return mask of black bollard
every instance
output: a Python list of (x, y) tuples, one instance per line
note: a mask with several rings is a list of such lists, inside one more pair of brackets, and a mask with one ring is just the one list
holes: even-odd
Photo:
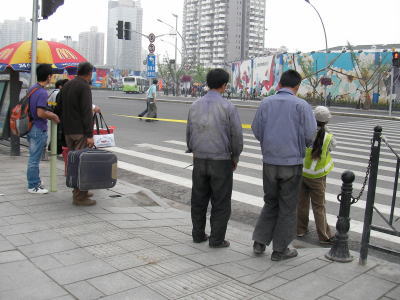
[(354, 259), (350, 254), (348, 244), (348, 232), (350, 228), (350, 220), (349, 216), (350, 212), (350, 207), (352, 203), (352, 184), (355, 178), (354, 172), (349, 171), (344, 171), (341, 176), (342, 180), (341, 194), (337, 197), (340, 202), (340, 209), (338, 218), (336, 226), (337, 231), (335, 236), (335, 240), (334, 244), (329, 252), (325, 256), (327, 259), (339, 262), (350, 262)]

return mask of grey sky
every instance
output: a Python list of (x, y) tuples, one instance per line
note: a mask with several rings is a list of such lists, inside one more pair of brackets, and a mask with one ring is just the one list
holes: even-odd
[[(398, 15), (400, 8), (400, 0), (310, 0), (318, 10), (324, 21), (327, 32), (329, 46), (345, 45), (349, 41), (354, 44), (400, 43), (400, 27)], [(321, 24), (317, 14), (304, 0), (266, 0), (266, 47), (278, 47), (285, 44), (292, 51), (296, 50), (307, 51), (322, 49), (326, 46)], [(64, 6), (60, 7), (54, 15), (47, 20), (40, 22), (39, 31), (39, 36), (45, 39), (55, 38), (62, 39), (64, 35), (70, 35), (74, 40), (78, 39), (79, 32), (88, 31), (91, 26), (97, 26), (101, 32), (106, 32), (107, 20), (107, 0), (65, 0)], [(144, 12), (143, 33), (147, 34), (153, 31), (156, 35), (171, 32), (168, 27), (155, 20), (160, 18), (174, 26), (175, 20), (171, 13), (179, 14), (179, 31), (182, 31), (181, 25), (183, 10), (183, 0), (141, 0)], [(30, 20), (32, 13), (32, 0), (0, 0), (2, 8), (0, 12), (0, 21), (22, 17)], [(174, 57), (174, 37), (165, 37), (166, 42), (156, 41), (156, 52), (162, 55), (168, 53), (170, 57)], [(147, 41), (143, 40), (143, 47), (147, 47)]]

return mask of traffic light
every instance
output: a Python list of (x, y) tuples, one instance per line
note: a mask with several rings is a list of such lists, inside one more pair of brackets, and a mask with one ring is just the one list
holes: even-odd
[(392, 55), (392, 65), (395, 67), (400, 67), (400, 53), (398, 52), (393, 52)]
[(42, 15), (43, 19), (46, 19), (50, 16), (56, 11), (58, 7), (64, 4), (64, 0), (42, 0), (42, 6), (41, 4), (42, 11)]
[(124, 37), (123, 23), (125, 22), (121, 21), (118, 21), (116, 31), (117, 29), (117, 35), (118, 39), (123, 39)]
[(131, 23), (129, 22), (125, 22), (124, 25), (124, 39), (127, 40), (131, 40)]

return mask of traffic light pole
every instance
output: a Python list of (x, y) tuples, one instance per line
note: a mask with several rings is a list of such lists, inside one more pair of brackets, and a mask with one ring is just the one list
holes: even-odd
[(395, 68), (392, 64), (391, 69), (391, 83), (390, 87), (389, 102), (389, 116), (393, 115), (392, 114), (392, 105), (393, 101), (394, 87), (394, 68)]

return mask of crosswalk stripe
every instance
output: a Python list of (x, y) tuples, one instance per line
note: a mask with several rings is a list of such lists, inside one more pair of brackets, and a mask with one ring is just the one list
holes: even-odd
[[(151, 177), (159, 180), (190, 188), (192, 187), (192, 181), (189, 179), (170, 174), (157, 171), (121, 161), (118, 162), (118, 167), (125, 170), (145, 176)], [(240, 202), (259, 207), (263, 207), (263, 198), (243, 193), (236, 191), (232, 191), (232, 200)], [(400, 243), (400, 238), (375, 231), (371, 231), (371, 236), (379, 238), (396, 243)], [(359, 221), (351, 220), (351, 225), (350, 230), (357, 233), (362, 234), (363, 227), (363, 223)], [(330, 226), (336, 226), (337, 216), (327, 214), (327, 221)], [(313, 216), (310, 212), (310, 219), (313, 220)]]
[[(156, 150), (168, 152), (178, 154), (183, 154), (181, 153), (185, 151), (179, 150), (171, 150), (171, 148), (164, 147), (162, 146), (154, 145), (146, 143), (141, 143), (143, 144), (137, 144), (137, 146), (142, 147), (148, 147)], [(242, 152), (241, 155), (243, 157), (248, 157), (257, 159), (261, 160), (262, 159), (262, 155), (246, 152)], [(192, 157), (192, 154), (188, 153), (185, 154)], [(183, 144), (186, 145), (186, 143)]]
[(384, 129), (386, 128), (391, 129), (396, 128), (398, 127), (400, 123), (399, 121), (395, 121), (378, 119), (372, 119), (367, 121), (361, 122), (354, 122), (334, 123), (330, 123), (329, 126), (334, 125), (346, 126), (349, 124), (359, 127), (364, 127), (362, 128), (368, 127), (372, 129), (372, 131), (375, 126), (380, 126)]
[[(376, 193), (379, 194), (388, 196), (392, 196), (393, 192), (392, 190), (384, 188), (378, 187), (376, 187)], [(330, 184), (334, 185), (341, 186), (342, 182), (339, 180), (327, 177), (327, 183)], [(184, 146), (186, 146), (186, 143), (180, 141), (170, 140), (168, 141), (164, 141), (167, 143), (179, 145)], [(245, 177), (243, 177), (244, 182), (251, 183), (251, 184), (258, 180), (257, 178), (253, 178), (253, 179)], [(165, 148), (160, 146), (147, 144), (145, 145), (148, 146), (154, 149), (158, 149)], [(353, 187), (356, 188), (361, 188), (361, 184), (357, 183), (353, 183)]]
[[(367, 148), (371, 148), (371, 144), (370, 140), (357, 140), (356, 138), (352, 137), (351, 138), (349, 137), (337, 136), (335, 133), (335, 137), (338, 142), (342, 142), (343, 144), (347, 144), (348, 142), (346, 141), (352, 141), (350, 142), (359, 141), (356, 143), (360, 146), (366, 147)], [(400, 144), (396, 143), (389, 142), (392, 146), (396, 147), (400, 147)], [(350, 144), (355, 144), (353, 143), (352, 143)], [(386, 149), (384, 148), (383, 148), (381, 149)], [(355, 134), (354, 136), (356, 136)], [(387, 151), (389, 151), (388, 149)]]
[[(370, 154), (370, 149), (353, 148), (349, 147), (341, 146), (339, 145), (334, 148), (337, 149), (348, 150), (358, 152), (366, 153)], [(256, 146), (246, 145), (243, 147), (250, 149), (257, 150), (261, 150), (260, 146)], [(389, 156), (394, 158), (394, 154), (392, 153), (381, 151), (381, 155)], [(248, 139), (244, 139), (244, 141), (252, 143), (254, 143), (259, 142), (255, 140), (255, 141)], [(346, 143), (346, 145), (348, 144), (352, 145), (351, 144), (358, 146), (358, 144), (352, 143)], [(363, 156), (365, 157), (369, 159), (369, 156)], [(332, 154), (334, 153), (333, 151)]]
[[(125, 149), (117, 147), (107, 148), (111, 151), (122, 154), (160, 163), (184, 169), (192, 170), (193, 168), (186, 162), (165, 158), (158, 156)], [(233, 176), (234, 176), (234, 180), (255, 185), (263, 187), (263, 182), (261, 178), (257, 178), (250, 176), (239, 174), (236, 171)], [(336, 195), (328, 193), (326, 193), (326, 200), (332, 202), (336, 203), (337, 201)], [(380, 210), (384, 213), (390, 214), (390, 206), (380, 204), (376, 204), (380, 206)], [(341, 180), (330, 180), (328, 176), (328, 183), (336, 185), (341, 186)], [(361, 208), (365, 208), (365, 201), (360, 200), (356, 206)], [(396, 216), (400, 216), (400, 209), (396, 208), (395, 213)]]
[[(337, 157), (333, 154), (334, 162), (335, 163), (347, 164), (348, 165), (360, 167), (364, 167), (362, 165), (360, 166), (360, 162), (345, 160), (341, 159)], [(381, 165), (379, 167), (379, 171), (382, 171), (395, 172), (395, 168), (394, 167), (390, 167)], [(367, 162), (365, 162), (365, 169), (367, 166)]]
[[(148, 144), (139, 144), (139, 146), (147, 146), (152, 148), (156, 150), (178, 154), (182, 154), (184, 152), (171, 148), (165, 147)], [(352, 165), (359, 167), (360, 167), (360, 162), (356, 162), (347, 160), (340, 159), (335, 157), (335, 151), (333, 154), (334, 158), (334, 162), (343, 164)], [(379, 169), (383, 171), (386, 171), (395, 172), (395, 168), (383, 166), (380, 166)], [(164, 142), (181, 146), (186, 145), (185, 143), (178, 141), (164, 141)], [(257, 164), (250, 164), (249, 167), (252, 168)], [(238, 164), (243, 166), (245, 165), (241, 162)], [(391, 177), (389, 177), (389, 182), (392, 182)], [(385, 180), (385, 177), (381, 177), (382, 180)], [(261, 154), (260, 156), (255, 158), (262, 158)], [(364, 176), (362, 172), (359, 176)], [(365, 163), (365, 168), (367, 167), (367, 163)], [(191, 157), (191, 154), (187, 154), (185, 155), (190, 155)], [(260, 165), (262, 165), (261, 162)], [(243, 151), (242, 154), (243, 156)], [(355, 173), (357, 176), (356, 172)]]
[[(373, 132), (371, 130), (354, 127), (352, 125), (351, 130), (357, 131), (357, 133), (359, 133), (363, 135), (370, 135), (371, 137), (373, 136)], [(345, 129), (348, 130), (350, 128), (343, 125), (332, 125), (328, 128), (331, 128), (333, 132)], [(390, 135), (398, 137), (400, 137), (400, 135), (399, 133), (395, 133), (391, 131), (390, 134)], [(387, 133), (384, 131), (381, 132), (385, 135)]]
[[(335, 151), (331, 153), (333, 157), (338, 156), (342, 156), (356, 158), (364, 160), (369, 160), (369, 156), (343, 152)], [(379, 158), (380, 162), (385, 162), (393, 164), (397, 161), (395, 159)], [(260, 148), (258, 147), (253, 146), (249, 145), (244, 145), (244, 149), (260, 150)]]
[[(352, 131), (344, 132), (332, 130), (332, 132), (338, 140), (339, 139), (344, 139), (354, 141), (359, 141), (363, 142), (367, 145), (370, 145), (370, 142), (372, 138), (372, 133), (370, 134), (365, 134), (357, 132), (358, 133), (352, 133)], [(394, 147), (400, 147), (400, 143), (396, 143), (391, 140), (395, 140), (394, 139), (390, 134), (384, 133), (384, 135), (390, 144)], [(253, 138), (258, 142), (255, 138), (253, 134), (249, 133), (243, 133), (243, 136)]]

